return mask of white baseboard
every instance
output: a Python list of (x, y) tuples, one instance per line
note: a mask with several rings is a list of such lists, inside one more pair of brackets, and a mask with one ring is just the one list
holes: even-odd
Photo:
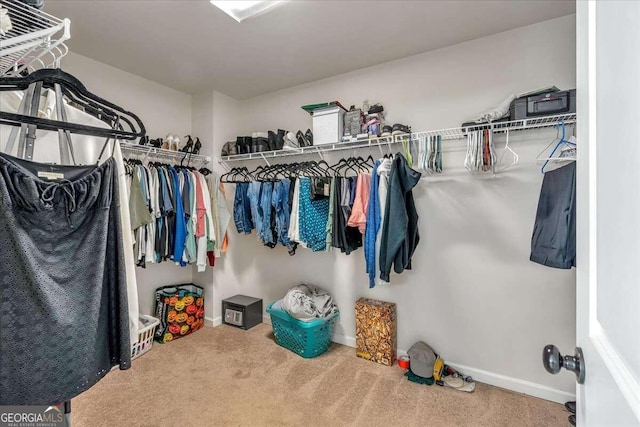
[(336, 334), (334, 332), (332, 339), (333, 342), (347, 346), (355, 348), (356, 344), (356, 341), (354, 337), (344, 336), (346, 335)]
[(459, 371), (474, 378), (477, 381), (528, 395), (559, 403), (563, 403), (576, 400), (576, 395), (571, 393), (528, 381), (499, 374), (458, 364), (454, 362), (446, 361), (446, 364)]
[[(449, 361), (445, 361), (446, 364), (466, 375), (470, 376), (476, 381), (524, 394), (559, 403), (563, 403), (576, 400), (576, 395), (574, 394), (532, 382), (487, 371), (463, 365)], [(346, 346), (355, 347), (355, 338), (337, 334), (334, 334), (332, 341)], [(407, 355), (406, 350), (397, 350), (398, 356)]]
[(221, 325), (222, 323), (222, 318), (220, 317), (213, 318), (205, 317), (205, 324), (208, 326), (216, 327)]
[[(560, 403), (577, 400), (575, 394), (552, 388), (547, 386), (524, 380), (463, 365), (446, 360), (446, 364), (466, 375), (470, 376), (476, 381), (524, 394), (555, 402)], [(339, 334), (334, 334), (332, 338), (332, 342), (355, 348), (356, 338)], [(271, 324), (271, 320), (269, 315), (265, 315), (263, 318), (264, 323)], [(407, 354), (405, 350), (397, 350), (398, 356)]]

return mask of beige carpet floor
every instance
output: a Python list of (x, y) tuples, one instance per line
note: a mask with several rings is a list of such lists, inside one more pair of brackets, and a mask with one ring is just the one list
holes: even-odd
[(314, 359), (304, 359), (275, 344), (270, 325), (262, 324), (248, 331), (226, 326), (203, 329), (191, 336), (163, 345), (155, 344), (151, 351), (136, 360), (129, 371), (113, 371), (94, 387), (72, 401), (73, 427), (130, 426), (178, 426), (182, 427), (221, 426), (568, 426), (567, 414), (561, 405), (479, 383), (474, 393), (465, 393), (441, 387), (420, 385), (408, 382), (399, 366), (388, 367), (357, 358), (353, 348), (332, 344), (328, 352)]

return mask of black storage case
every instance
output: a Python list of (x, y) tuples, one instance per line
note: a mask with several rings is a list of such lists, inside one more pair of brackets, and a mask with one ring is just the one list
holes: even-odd
[(260, 299), (243, 295), (237, 295), (222, 301), (222, 314), (223, 324), (234, 326), (247, 330), (262, 322), (263, 316), (263, 301)]
[(521, 120), (529, 118), (544, 116), (574, 113), (576, 112), (576, 89), (554, 92), (549, 92), (537, 95), (521, 97), (514, 100), (510, 106), (510, 120)]

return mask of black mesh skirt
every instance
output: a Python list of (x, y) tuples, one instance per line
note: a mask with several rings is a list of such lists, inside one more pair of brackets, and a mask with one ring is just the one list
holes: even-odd
[(47, 405), (68, 400), (94, 385), (115, 365), (127, 370), (131, 362), (129, 339), (127, 294), (120, 219), (116, 162), (111, 158), (99, 166), (55, 166), (31, 162), (0, 154), (0, 405)]

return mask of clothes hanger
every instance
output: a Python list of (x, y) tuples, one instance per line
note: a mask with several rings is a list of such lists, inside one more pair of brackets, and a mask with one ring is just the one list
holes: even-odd
[(128, 129), (111, 128), (104, 128), (84, 125), (26, 115), (0, 111), (0, 123), (13, 126), (33, 125), (40, 129), (56, 131), (61, 129), (73, 133), (109, 138), (129, 140), (138, 139), (146, 135), (146, 129), (138, 116), (90, 92), (86, 88), (77, 78), (59, 69), (40, 69), (25, 76), (17, 77), (0, 77), (0, 91), (26, 90), (31, 84), (40, 84), (46, 88), (54, 88), (58, 84), (69, 96), (73, 95), (74, 100), (89, 107), (100, 108), (110, 115), (119, 117), (119, 123), (126, 125)]
[[(566, 133), (566, 129), (565, 124), (562, 119), (557, 126), (556, 124), (557, 132), (556, 139), (557, 139), (561, 129), (562, 134), (559, 139), (555, 146), (548, 157), (543, 160), (545, 160), (543, 165), (541, 168), (541, 173), (545, 174), (545, 169), (549, 162), (553, 160), (563, 161), (572, 161), (576, 159), (568, 158), (564, 159), (560, 158), (555, 158), (553, 157), (560, 146), (567, 145), (571, 147), (575, 147), (578, 146), (574, 143), (565, 139)], [(537, 156), (537, 160), (541, 161), (544, 159), (540, 157), (546, 152), (546, 151), (555, 141), (555, 139)]]
[(340, 169), (345, 162), (346, 164), (346, 160), (345, 158), (341, 158), (337, 163), (331, 166), (329, 166), (329, 170), (333, 171), (334, 175), (339, 176), (340, 176), (339, 173)]
[(502, 154), (498, 162), (498, 164), (502, 164), (504, 158), (507, 152), (507, 151), (511, 153), (513, 157), (512, 162), (501, 169), (500, 172), (504, 171), (508, 168), (518, 164), (519, 160), (519, 156), (509, 145), (509, 130), (510, 129), (506, 128), (506, 137), (505, 146), (502, 152)]

